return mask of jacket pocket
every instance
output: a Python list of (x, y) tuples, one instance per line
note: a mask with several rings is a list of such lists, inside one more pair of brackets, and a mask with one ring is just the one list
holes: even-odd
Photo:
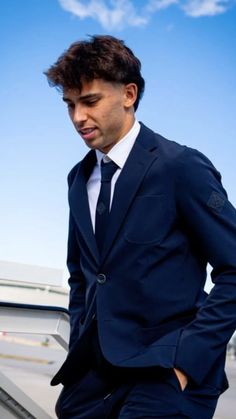
[(130, 210), (125, 231), (125, 238), (128, 242), (136, 244), (144, 244), (159, 243), (163, 238), (168, 230), (168, 226), (170, 225), (170, 212), (167, 203), (167, 197), (164, 195), (156, 195), (154, 196), (137, 196)]
[(141, 328), (142, 341), (144, 345), (148, 345), (152, 344), (156, 342), (157, 345), (162, 344), (173, 345), (177, 345), (179, 339), (183, 329), (193, 320), (195, 316), (195, 312), (190, 312), (180, 317), (176, 317), (169, 321), (162, 324), (156, 325), (151, 327)]

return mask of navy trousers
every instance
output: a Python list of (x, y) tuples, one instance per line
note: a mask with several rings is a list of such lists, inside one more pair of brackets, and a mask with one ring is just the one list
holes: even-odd
[(56, 409), (56, 414), (59, 419), (144, 419), (154, 418), (177, 419), (212, 419), (214, 414), (218, 398), (218, 394), (214, 388), (206, 387), (199, 388), (190, 383), (183, 392), (176, 376), (172, 369), (166, 369), (154, 368), (140, 371), (139, 369), (122, 372), (117, 374), (112, 373), (112, 377), (107, 374), (103, 375), (99, 372), (95, 370), (91, 370), (78, 382), (64, 387), (57, 402)]
[(112, 366), (104, 359), (99, 345), (96, 321), (91, 324), (91, 332), (89, 345), (90, 351), (91, 369), (78, 381), (64, 386), (56, 405), (56, 414), (59, 419), (145, 419), (153, 418), (178, 419), (212, 419), (213, 417), (219, 395), (218, 389), (208, 386), (199, 387), (190, 381), (183, 392), (174, 370), (157, 367), (147, 368), (120, 368)]

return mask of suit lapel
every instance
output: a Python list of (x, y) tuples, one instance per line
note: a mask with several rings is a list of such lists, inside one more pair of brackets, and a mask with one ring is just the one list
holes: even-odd
[(115, 186), (115, 189), (108, 227), (101, 259), (102, 263), (106, 256), (118, 232), (130, 206), (147, 171), (151, 165), (158, 156), (156, 152), (157, 145), (154, 134), (153, 132), (142, 125), (140, 132), (127, 160), (119, 177)]
[(80, 163), (79, 169), (75, 177), (70, 189), (69, 194), (69, 201), (71, 210), (74, 218), (79, 228), (79, 230), (83, 238), (96, 262), (100, 261), (99, 260), (99, 255), (94, 234), (91, 219), (88, 199), (87, 188), (86, 184), (96, 162), (96, 157), (95, 153), (92, 149)]
[(96, 154), (92, 149), (80, 163), (79, 168), (72, 183), (69, 193), (69, 197), (70, 207), (74, 218), (79, 228), (79, 230), (93, 257), (97, 263), (102, 263), (114, 241), (118, 232), (141, 183), (151, 165), (157, 158), (157, 144), (154, 133), (141, 124), (141, 129), (123, 169), (116, 183), (110, 217), (102, 254), (100, 259), (95, 237), (93, 230), (90, 213), (86, 184), (96, 162)]

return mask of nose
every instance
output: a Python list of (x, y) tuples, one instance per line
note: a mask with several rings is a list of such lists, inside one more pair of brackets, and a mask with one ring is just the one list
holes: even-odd
[(73, 123), (77, 129), (81, 127), (87, 119), (87, 115), (86, 108), (80, 104), (81, 105), (76, 105), (74, 109), (73, 115), (71, 116)]

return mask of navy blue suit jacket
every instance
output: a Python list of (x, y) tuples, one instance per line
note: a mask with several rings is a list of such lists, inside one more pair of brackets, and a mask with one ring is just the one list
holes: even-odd
[[(224, 365), (226, 345), (236, 327), (236, 211), (230, 203), (222, 186), (219, 173), (208, 159), (199, 152), (166, 139), (142, 125), (140, 132), (116, 184), (105, 244), (101, 257), (99, 257), (90, 217), (86, 183), (96, 160), (95, 151), (90, 151), (82, 161), (72, 169), (69, 175), (70, 222), (68, 248), (68, 266), (70, 273), (70, 297), (71, 337), (69, 355), (51, 384), (64, 383), (79, 374), (86, 361), (86, 332), (91, 319), (89, 309), (96, 289), (97, 323), (100, 345), (105, 359), (115, 366), (124, 367), (140, 367), (157, 366), (182, 369), (197, 385), (208, 383), (221, 390), (227, 386), (224, 373)], [(215, 285), (208, 297), (204, 290), (206, 278), (206, 266), (208, 261), (212, 267), (212, 279)]]

